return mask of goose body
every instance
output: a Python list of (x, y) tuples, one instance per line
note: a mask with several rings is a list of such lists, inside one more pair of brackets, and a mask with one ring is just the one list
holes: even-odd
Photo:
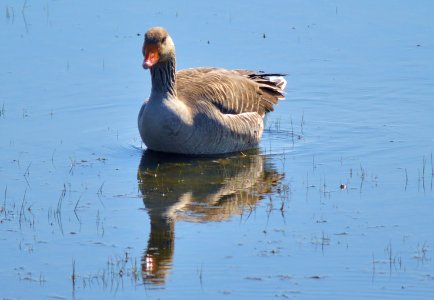
[(165, 29), (156, 27), (150, 29), (145, 35), (143, 50), (144, 59), (143, 68), (150, 69), (152, 84), (151, 95), (143, 104), (140, 110), (138, 118), (138, 126), (141, 137), (147, 148), (156, 151), (196, 155), (219, 154), (240, 151), (256, 147), (260, 140), (264, 127), (264, 117), (283, 96), (283, 92), (286, 82), (282, 74), (266, 74), (244, 70), (229, 70), (218, 68), (196, 68), (183, 70), (176, 72), (176, 66), (175, 48), (172, 40)]

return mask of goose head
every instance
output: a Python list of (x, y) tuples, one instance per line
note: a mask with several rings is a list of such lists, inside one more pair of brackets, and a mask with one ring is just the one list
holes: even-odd
[(173, 41), (166, 30), (161, 27), (153, 27), (146, 32), (145, 37), (143, 48), (143, 57), (144, 55), (143, 68), (148, 69), (153, 67), (159, 63), (165, 63), (174, 58), (175, 56), (175, 47)]

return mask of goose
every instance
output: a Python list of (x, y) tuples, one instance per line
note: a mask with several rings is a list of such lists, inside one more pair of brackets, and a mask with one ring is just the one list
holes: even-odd
[(187, 69), (176, 71), (175, 45), (172, 39), (163, 27), (152, 27), (144, 34), (143, 57), (143, 68), (150, 70), (152, 86), (150, 96), (142, 105), (138, 117), (138, 127), (141, 138), (147, 148), (154, 151), (190, 155), (215, 155), (241, 151), (257, 147), (262, 135), (264, 127), (264, 118), (267, 113), (273, 111), (273, 107), (280, 99), (284, 99), (284, 89), (286, 85), (285, 74), (274, 74), (245, 70), (204, 67)]

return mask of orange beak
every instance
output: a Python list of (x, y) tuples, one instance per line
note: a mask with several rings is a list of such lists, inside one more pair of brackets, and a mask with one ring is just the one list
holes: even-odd
[(157, 45), (146, 45), (145, 48), (145, 55), (143, 63), (143, 67), (144, 69), (148, 69), (154, 66), (158, 61), (159, 60), (158, 47)]

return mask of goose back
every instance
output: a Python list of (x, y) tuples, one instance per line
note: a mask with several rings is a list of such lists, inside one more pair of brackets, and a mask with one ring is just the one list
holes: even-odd
[(273, 111), (273, 106), (277, 104), (278, 100), (284, 98), (284, 94), (281, 82), (272, 80), (269, 76), (286, 76), (283, 74), (268, 74), (245, 70), (228, 70), (220, 68), (195, 68), (178, 71), (176, 75), (176, 87), (177, 97), (193, 108), (198, 100), (210, 102), (224, 114), (239, 114), (247, 112), (256, 112), (263, 116), (268, 112)]

